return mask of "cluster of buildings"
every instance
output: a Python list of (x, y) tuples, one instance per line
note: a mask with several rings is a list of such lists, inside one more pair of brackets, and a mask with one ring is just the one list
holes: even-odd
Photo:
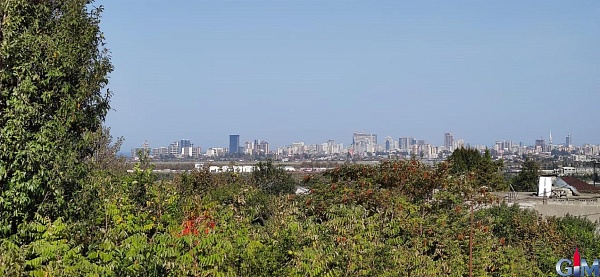
[(152, 149), (146, 140), (141, 146), (131, 150), (131, 157), (138, 160), (141, 153), (151, 158), (160, 159), (200, 159), (206, 157), (227, 157), (236, 158), (249, 156), (265, 156), (270, 153), (269, 144), (268, 142), (259, 140), (247, 141), (244, 146), (240, 146), (240, 135), (229, 135), (229, 148), (225, 147), (212, 147), (208, 148), (203, 152), (201, 147), (195, 145), (188, 139), (183, 139), (173, 142), (168, 146), (153, 148)]
[(347, 151), (342, 143), (337, 143), (333, 140), (328, 140), (327, 142), (316, 144), (306, 144), (303, 142), (295, 142), (290, 145), (287, 145), (282, 147), (278, 147), (275, 153), (277, 157), (281, 157), (281, 159), (286, 159), (286, 157), (329, 157), (336, 157), (341, 155), (345, 155)]
[(464, 147), (464, 140), (461, 139), (455, 140), (451, 133), (444, 133), (444, 140), (445, 142), (443, 146), (435, 146), (421, 139), (416, 139), (413, 137), (401, 137), (397, 140), (389, 136), (385, 137), (382, 144), (377, 144), (377, 134), (354, 133), (353, 136), (352, 148), (350, 150), (352, 156), (367, 157), (385, 154), (389, 154), (403, 156), (414, 156), (426, 159), (434, 159), (441, 158), (440, 155), (444, 155), (450, 153), (460, 147)]
[(515, 156), (530, 155), (571, 155), (578, 161), (597, 159), (600, 154), (600, 145), (592, 145), (574, 146), (571, 135), (567, 135), (563, 143), (554, 143), (551, 133), (547, 144), (544, 138), (536, 139), (534, 145), (527, 146), (522, 143), (515, 143), (511, 141), (496, 141), (491, 147), (486, 145), (466, 145), (463, 139), (455, 139), (452, 133), (444, 133), (444, 145), (437, 146), (413, 137), (400, 137), (396, 139), (388, 136), (379, 142), (377, 134), (363, 133), (356, 133), (352, 134), (352, 143), (346, 146), (333, 140), (328, 140), (322, 143), (312, 144), (306, 144), (302, 142), (295, 142), (281, 147), (271, 148), (267, 141), (259, 140), (245, 141), (242, 145), (239, 134), (229, 135), (229, 147), (215, 147), (207, 148), (205, 152), (201, 147), (197, 147), (188, 139), (182, 139), (163, 147), (151, 148), (147, 142), (131, 151), (131, 157), (135, 159), (139, 153), (144, 153), (152, 158), (165, 159), (205, 159), (222, 159), (252, 159), (260, 157), (267, 157), (275, 160), (304, 159), (335, 160), (362, 159), (375, 159), (379, 157), (416, 157), (421, 159), (434, 160), (445, 159), (456, 149), (462, 147), (468, 147), (482, 150), (489, 150), (495, 158), (508, 159)]
[(135, 148), (131, 150), (131, 158), (138, 158), (140, 154), (144, 154), (152, 158), (165, 158), (169, 157), (178, 158), (182, 158), (186, 157), (193, 158), (199, 158), (203, 155), (201, 147), (195, 147), (193, 143), (188, 139), (181, 139), (181, 140), (172, 142), (169, 146), (153, 148), (152, 149), (146, 140), (140, 147)]

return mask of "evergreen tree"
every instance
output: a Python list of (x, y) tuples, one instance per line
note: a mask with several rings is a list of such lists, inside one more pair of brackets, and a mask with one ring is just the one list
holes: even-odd
[(478, 149), (464, 148), (460, 148), (455, 150), (448, 159), (451, 164), (451, 172), (458, 175), (467, 174), (472, 174), (476, 180), (474, 184), (477, 188), (485, 186), (494, 190), (506, 190), (507, 186), (502, 175), (503, 161), (493, 161), (490, 152), (486, 149), (483, 156)]
[(520, 191), (536, 191), (538, 182), (540, 166), (537, 162), (527, 157), (523, 164), (519, 173), (513, 180), (513, 186), (515, 190)]
[(475, 170), (480, 164), (482, 160), (482, 157), (479, 151), (475, 149), (462, 147), (455, 150), (448, 158), (448, 160), (451, 164), (451, 172), (457, 174), (463, 174)]
[(28, 0), (1, 0), (0, 5), (0, 148), (0, 238), (16, 232), (19, 223), (32, 218), (35, 213), (52, 218), (77, 213), (78, 207), (71, 207), (71, 202), (82, 188), (82, 180), (89, 171), (85, 161), (94, 151), (94, 133), (99, 132), (109, 107), (110, 92), (104, 89), (108, 82), (107, 74), (113, 70), (99, 25), (101, 8), (91, 7), (92, 1), (74, 0), (34, 1)]

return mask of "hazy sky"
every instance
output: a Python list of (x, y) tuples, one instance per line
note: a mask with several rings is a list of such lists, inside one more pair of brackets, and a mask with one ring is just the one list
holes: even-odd
[(529, 145), (552, 130), (555, 144), (564, 143), (566, 134), (572, 134), (575, 145), (586, 143), (600, 144), (600, 1), (505, 1), (281, 1), (216, 1), (104, 0), (94, 3), (105, 7), (101, 26), (112, 54), (115, 71), (111, 74), (112, 108), (106, 122), (114, 136), (125, 136), (124, 152), (148, 140), (152, 147), (167, 146), (170, 142), (185, 138), (202, 147), (228, 147), (228, 134), (239, 134), (241, 142), (257, 139), (267, 140), (273, 148), (297, 141), (317, 144), (330, 139), (349, 144), (353, 132), (376, 133), (380, 138), (411, 136), (440, 146), (445, 131), (472, 144), (492, 145), (496, 140), (511, 140)]

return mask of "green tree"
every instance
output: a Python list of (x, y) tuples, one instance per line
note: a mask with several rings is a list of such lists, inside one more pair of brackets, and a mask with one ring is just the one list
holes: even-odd
[(482, 155), (478, 149), (460, 148), (455, 150), (453, 153), (448, 159), (451, 165), (450, 172), (456, 174), (472, 174), (477, 182), (473, 183), (478, 187), (486, 186), (495, 190), (506, 190), (507, 186), (502, 175), (503, 162), (501, 160), (497, 161), (492, 160), (491, 154), (487, 149)]
[(256, 165), (255, 169), (252, 174), (252, 178), (256, 186), (261, 189), (268, 193), (273, 194), (280, 194), (293, 193), (296, 183), (294, 179), (280, 167), (276, 167), (270, 159), (265, 162), (260, 162)]
[(110, 92), (104, 89), (108, 82), (107, 74), (113, 70), (108, 52), (104, 47), (104, 39), (99, 27), (101, 8), (90, 7), (93, 1), (73, 0), (39, 1), (19, 0), (0, 2), (0, 30), (0, 238), (16, 232), (19, 224), (32, 218), (35, 213), (52, 218), (72, 215), (77, 209), (71, 203), (83, 186), (82, 182), (89, 171), (89, 163), (84, 162), (94, 153), (96, 133), (101, 131), (101, 127), (109, 108)]
[(477, 176), (476, 177), (480, 186), (486, 186), (494, 189), (495, 190), (507, 190), (508, 186), (504, 180), (502, 173), (503, 165), (503, 160), (494, 161), (492, 160), (490, 152), (486, 149), (479, 165), (476, 172)]
[(538, 180), (540, 167), (538, 163), (532, 159), (526, 157), (526, 159), (522, 166), (521, 165), (521, 170), (517, 176), (513, 180), (513, 186), (515, 190), (520, 191), (536, 191)]
[(467, 172), (474, 171), (480, 164), (482, 160), (482, 157), (479, 150), (471, 148), (466, 148), (462, 147), (455, 150), (448, 158), (448, 160), (451, 164), (451, 173), (457, 174), (463, 174)]

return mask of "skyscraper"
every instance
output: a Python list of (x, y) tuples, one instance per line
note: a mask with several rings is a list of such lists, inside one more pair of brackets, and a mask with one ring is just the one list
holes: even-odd
[(568, 136), (567, 134), (565, 146), (567, 147), (571, 147), (572, 143), (572, 138), (570, 134)]
[(184, 148), (185, 149), (192, 147), (193, 145), (189, 139), (181, 139), (179, 143), (179, 148), (178, 153), (182, 155), (183, 155)]
[(445, 133), (444, 145), (446, 149), (451, 150), (451, 151), (455, 149), (452, 149), (454, 141), (453, 136), (451, 133)]
[(412, 150), (412, 145), (416, 144), (416, 140), (412, 137), (401, 137), (399, 140), (399, 147), (402, 152), (410, 152), (411, 148)]
[(545, 151), (546, 146), (545, 142), (546, 141), (542, 138), (535, 140), (535, 144), (536, 150), (541, 151)]
[(229, 154), (235, 155), (239, 154), (239, 135), (230, 135), (229, 138)]

